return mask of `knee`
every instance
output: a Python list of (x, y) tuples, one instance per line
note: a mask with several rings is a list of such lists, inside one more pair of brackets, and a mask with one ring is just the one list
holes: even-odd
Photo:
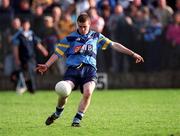
[(83, 96), (86, 100), (87, 99), (91, 98), (92, 94), (92, 91), (89, 89), (85, 89), (83, 92)]

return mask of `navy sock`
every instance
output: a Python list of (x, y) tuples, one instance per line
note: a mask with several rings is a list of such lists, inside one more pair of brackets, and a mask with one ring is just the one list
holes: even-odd
[(84, 117), (84, 113), (82, 112), (77, 112), (73, 120), (73, 123), (80, 123), (80, 120), (81, 122), (83, 115)]
[(56, 107), (56, 109), (55, 116), (58, 117), (61, 115), (64, 109), (65, 108)]

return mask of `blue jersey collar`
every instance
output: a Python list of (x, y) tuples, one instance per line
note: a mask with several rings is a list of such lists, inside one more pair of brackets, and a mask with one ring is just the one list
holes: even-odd
[(89, 30), (89, 32), (87, 34), (83, 35), (80, 33), (78, 29), (77, 28), (77, 33), (82, 36), (88, 36), (91, 32), (91, 30)]

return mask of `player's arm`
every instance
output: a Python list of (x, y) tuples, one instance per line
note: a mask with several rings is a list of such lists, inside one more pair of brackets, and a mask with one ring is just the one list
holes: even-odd
[(55, 46), (56, 46), (54, 54), (52, 54), (48, 61), (44, 64), (38, 64), (37, 68), (35, 69), (42, 74), (47, 71), (50, 66), (59, 58), (61, 58), (65, 56), (65, 54), (66, 50), (70, 47), (66, 38), (63, 39), (58, 42), (57, 42)]
[(38, 64), (38, 67), (37, 65), (36, 70), (42, 74), (47, 71), (50, 66), (58, 59), (58, 57), (55, 53), (53, 54), (52, 55), (49, 59), (45, 64)]
[(126, 54), (133, 57), (134, 59), (135, 57), (136, 63), (144, 62), (144, 59), (138, 54), (127, 48), (121, 44), (116, 42), (112, 42), (112, 48), (118, 51), (119, 52)]

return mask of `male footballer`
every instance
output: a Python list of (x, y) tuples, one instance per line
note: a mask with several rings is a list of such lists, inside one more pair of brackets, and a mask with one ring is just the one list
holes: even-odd
[[(133, 57), (137, 63), (144, 62), (142, 57), (136, 53), (125, 47), (119, 43), (111, 41), (100, 33), (90, 30), (90, 26), (91, 24), (89, 16), (85, 13), (81, 13), (77, 19), (77, 31), (73, 32), (62, 40), (58, 41), (56, 45), (56, 49), (54, 53), (45, 64), (38, 64), (36, 70), (42, 74), (47, 71), (50, 66), (59, 58), (66, 57), (66, 62), (67, 70), (65, 73), (63, 80), (67, 82), (71, 87), (71, 89), (76, 89), (79, 85), (82, 95), (82, 97), (78, 107), (77, 112), (74, 117), (72, 123), (72, 127), (80, 127), (80, 123), (84, 115), (88, 108), (91, 101), (91, 97), (96, 85), (97, 76), (96, 73), (97, 69), (96, 68), (96, 62), (97, 50), (100, 49), (104, 50), (110, 47), (120, 52), (128, 55)], [(50, 116), (49, 116), (45, 122), (46, 125), (51, 125), (54, 121), (60, 117), (64, 109), (64, 107), (67, 101), (68, 97), (59, 97), (55, 112)]]

